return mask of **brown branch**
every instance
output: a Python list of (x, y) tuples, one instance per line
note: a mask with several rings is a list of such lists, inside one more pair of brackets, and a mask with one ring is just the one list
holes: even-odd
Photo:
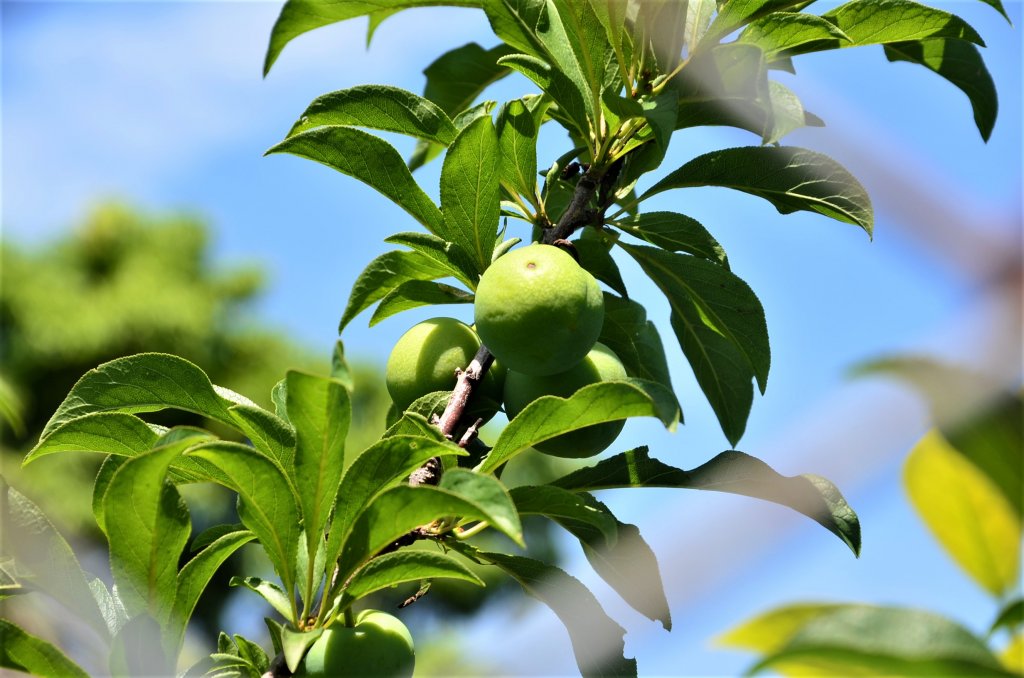
[(597, 213), (589, 204), (597, 192), (599, 185), (599, 177), (594, 175), (594, 168), (592, 167), (582, 175), (577, 183), (572, 199), (556, 225), (552, 228), (545, 231), (542, 240), (543, 244), (552, 244), (557, 240), (567, 239), (574, 231), (592, 221)]

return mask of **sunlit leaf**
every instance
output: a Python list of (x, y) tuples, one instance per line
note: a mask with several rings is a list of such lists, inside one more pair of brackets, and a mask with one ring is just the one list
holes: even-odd
[(413, 280), (433, 280), (451, 275), (450, 270), (435, 259), (417, 251), (405, 251), (397, 250), (382, 254), (370, 262), (355, 281), (339, 325), (339, 332), (343, 331), (347, 324), (361, 312), (406, 282)]
[(399, 285), (382, 298), (371, 317), (369, 323), (371, 327), (383, 320), (402, 311), (429, 305), (474, 303), (474, 295), (456, 287), (439, 282), (416, 280), (410, 280)]
[(374, 559), (356, 573), (345, 590), (346, 597), (352, 600), (357, 600), (371, 593), (405, 583), (437, 578), (445, 578), (466, 581), (482, 586), (484, 582), (463, 564), (450, 556), (440, 553), (412, 550), (405, 550), (387, 554)]
[(918, 443), (908, 457), (904, 471), (904, 481), (913, 506), (948, 553), (972, 578), (993, 595), (999, 596), (1018, 583), (1019, 557), (1022, 529), (1020, 518), (999, 489), (988, 477), (953, 448), (940, 432), (932, 430)]
[(476, 505), (482, 514), (488, 516), (486, 520), (494, 527), (508, 536), (521, 546), (525, 546), (522, 534), (522, 527), (516, 507), (505, 486), (493, 476), (458, 468), (445, 471), (438, 486)]
[(83, 669), (66, 657), (60, 649), (39, 637), (31, 635), (12, 622), (0, 618), (0, 637), (3, 641), (0, 645), (0, 667), (21, 671), (42, 678), (63, 678), (76, 677), (87, 678), (88, 674)]
[(881, 44), (935, 38), (949, 38), (968, 41), (985, 47), (984, 42), (974, 29), (956, 15), (908, 0), (854, 0), (824, 13), (823, 17), (841, 29), (852, 41), (853, 45)]

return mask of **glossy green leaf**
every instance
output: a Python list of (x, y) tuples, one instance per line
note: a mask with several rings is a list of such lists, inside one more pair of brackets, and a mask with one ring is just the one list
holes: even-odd
[(821, 17), (805, 13), (787, 12), (774, 12), (764, 16), (748, 25), (737, 38), (738, 42), (756, 45), (764, 51), (766, 59), (771, 61), (779, 57), (790, 57), (809, 51), (836, 48), (854, 42), (833, 23)]
[(505, 189), (511, 193), (523, 196), (533, 205), (538, 201), (537, 175), (537, 158), (536, 147), (540, 124), (538, 112), (542, 114), (547, 107), (536, 101), (536, 97), (513, 100), (504, 104), (498, 112), (496, 126), (500, 158), (499, 167), (499, 178)]
[(567, 432), (595, 424), (642, 416), (657, 417), (670, 431), (678, 423), (680, 414), (675, 396), (663, 386), (654, 382), (635, 379), (604, 382), (584, 387), (569, 398), (545, 396), (534, 401), (518, 414), (501, 433), (492, 450), (479, 468), (483, 472), (492, 472), (517, 454), (539, 443)]
[(449, 470), (444, 473), (438, 486), (442, 489), (452, 493), (474, 504), (492, 526), (508, 536), (521, 547), (525, 547), (522, 532), (522, 527), (516, 507), (505, 486), (493, 476), (457, 468)]
[[(375, 497), (388, 488), (405, 479), (428, 459), (441, 455), (464, 454), (464, 451), (448, 442), (422, 436), (426, 431), (415, 429), (419, 435), (393, 435), (382, 439), (361, 453), (344, 474), (339, 490), (333, 519), (329, 531), (326, 552), (326, 562), (333, 565), (339, 558), (346, 539), (361, 511), (372, 502)], [(424, 422), (426, 428), (438, 433), (437, 429)]]
[(968, 41), (984, 47), (984, 42), (974, 29), (956, 15), (908, 0), (854, 0), (825, 13), (823, 17), (841, 29), (852, 41), (853, 45), (879, 44), (939, 38), (948, 38)]
[(970, 101), (976, 126), (985, 142), (989, 140), (997, 117), (998, 99), (995, 85), (978, 49), (971, 43), (954, 39), (930, 39), (919, 41), (889, 43), (884, 46), (886, 56), (891, 61), (904, 61), (921, 65), (944, 78), (964, 92)]
[(293, 600), (276, 583), (257, 577), (251, 576), (241, 577), (235, 576), (230, 579), (230, 586), (240, 586), (260, 595), (267, 603), (285, 619), (291, 619), (293, 615)]
[(438, 233), (442, 225), (441, 211), (416, 182), (397, 150), (383, 139), (358, 129), (344, 126), (324, 126), (295, 134), (267, 150), (265, 154), (288, 153), (315, 161), (364, 182), (381, 193), (407, 212), (431, 232)]
[(260, 407), (241, 405), (234, 405), (229, 409), (236, 422), (236, 427), (242, 431), (257, 449), (275, 459), (286, 468), (292, 465), (295, 454), (296, 437), (294, 429), (286, 420)]
[(111, 637), (116, 636), (128, 621), (128, 615), (122, 603), (115, 593), (108, 589), (105, 583), (97, 578), (93, 578), (89, 584), (98, 607), (107, 625), (108, 631)]
[(506, 554), (481, 552), (478, 556), (496, 565), (516, 580), (527, 594), (546, 604), (559, 618), (567, 629), (579, 670), (585, 678), (612, 676), (637, 676), (636, 660), (624, 657), (624, 630), (610, 618), (590, 591), (576, 579), (558, 568), (533, 559)]
[(66, 657), (60, 649), (43, 639), (28, 633), (15, 624), (5, 619), (0, 619), (0, 637), (3, 641), (0, 645), (0, 667), (19, 671), (43, 678), (63, 678), (76, 677), (87, 678), (88, 674), (82, 668)]
[(459, 561), (445, 554), (426, 551), (404, 550), (383, 555), (370, 561), (352, 577), (351, 583), (345, 589), (346, 599), (357, 600), (371, 593), (405, 583), (430, 579), (443, 578), (461, 580), (483, 586), (485, 582)]
[(189, 455), (206, 460), (223, 473), (228, 487), (238, 493), (238, 511), (241, 522), (256, 535), (287, 590), (291, 590), (296, 581), (295, 557), (299, 542), (301, 512), (295, 490), (285, 472), (278, 463), (249, 447), (235, 443), (217, 442), (199, 446), (189, 451)]
[(785, 136), (791, 132), (802, 127), (816, 124), (805, 110), (798, 96), (791, 90), (780, 83), (771, 80), (769, 84), (769, 99), (772, 111), (771, 126), (766, 126), (762, 140), (766, 144), (776, 144)]
[[(342, 383), (331, 379), (290, 370), (286, 375), (287, 391), (286, 407), (289, 419), (295, 428), (297, 444), (293, 469), (296, 488), (301, 488), (299, 494), (304, 530), (315, 538), (310, 540), (308, 555), (311, 567), (316, 548), (336, 499), (345, 463), (345, 442), (352, 416), (352, 410), (348, 392)], [(307, 575), (311, 587), (315, 577), (310, 571)]]
[(168, 619), (175, 601), (179, 558), (190, 536), (191, 523), (188, 509), (175, 487), (166, 480), (171, 461), (182, 453), (190, 442), (184, 441), (160, 447), (126, 461), (113, 475), (102, 500), (106, 532), (110, 548), (111, 568), (119, 597), (130, 617), (144, 612), (162, 623)]
[(478, 2), (466, 2), (460, 0), (287, 0), (273, 27), (263, 69), (264, 75), (268, 73), (283, 49), (291, 40), (308, 31), (337, 22), (385, 11), (394, 11), (414, 7), (444, 5), (459, 6), (477, 6)]
[(225, 533), (205, 546), (183, 566), (177, 576), (177, 587), (170, 620), (166, 628), (167, 639), (164, 644), (170, 656), (178, 656), (184, 637), (186, 626), (201, 595), (220, 566), (242, 546), (254, 539), (255, 535), (250, 531), (243, 529), (235, 529)]
[(770, 350), (764, 312), (759, 300), (747, 284), (728, 270), (707, 260), (648, 247), (619, 244), (630, 254), (665, 295), (675, 313), (684, 313), (690, 304), (696, 307), (704, 324), (718, 334), (728, 339), (739, 351), (755, 375), (763, 394), (766, 387), (770, 364)]
[(1010, 676), (983, 642), (957, 623), (933, 613), (903, 608), (846, 605), (815, 618), (796, 632), (780, 650), (761, 659), (750, 673), (757, 673), (769, 669), (785, 673), (810, 671), (823, 676), (875, 675)]
[(586, 134), (589, 128), (588, 107), (586, 100), (586, 91), (564, 73), (543, 60), (534, 56), (523, 54), (511, 54), (501, 58), (498, 63), (503, 66), (516, 70), (532, 81), (557, 104), (572, 127), (572, 131), (579, 135)]
[(75, 418), (96, 412), (140, 413), (173, 408), (195, 413), (234, 426), (234, 421), (227, 408), (236, 403), (227, 397), (231, 392), (212, 385), (205, 372), (192, 363), (177, 356), (159, 353), (144, 353), (110, 361), (86, 373), (75, 385), (46, 425), (41, 436), (42, 441), (64, 424)]
[(1001, 1), (1002, 0), (981, 0), (981, 1), (997, 10), (1008, 22), (1012, 23)]
[(764, 655), (773, 654), (784, 648), (791, 638), (806, 626), (813, 623), (819, 618), (844, 608), (845, 604), (823, 603), (799, 603), (776, 608), (745, 621), (715, 639), (717, 645), (747, 650)]
[(808, 475), (786, 477), (779, 474), (759, 459), (737, 451), (725, 451), (693, 470), (686, 471), (670, 466), (648, 456), (647, 448), (641, 447), (600, 461), (594, 466), (575, 471), (550, 484), (574, 491), (589, 491), (627, 487), (658, 487), (709, 490), (738, 494), (765, 500), (789, 507), (811, 518), (836, 535), (858, 555), (860, 548), (860, 528), (857, 516), (836, 487), (824, 478)]
[(456, 130), (447, 114), (430, 100), (402, 89), (385, 85), (360, 85), (319, 96), (309, 105), (289, 132), (288, 137), (319, 126), (334, 125), (361, 127), (403, 134), (448, 146), (455, 138)]
[(471, 289), (475, 289), (478, 278), (472, 261), (467, 252), (452, 243), (432, 234), (421, 232), (403, 232), (385, 238), (385, 242), (403, 245), (433, 260), (448, 270), (449, 274), (465, 284)]
[(475, 298), (473, 294), (447, 284), (430, 281), (411, 280), (403, 283), (388, 293), (380, 302), (374, 311), (369, 322), (371, 327), (383, 320), (403, 311), (429, 305), (460, 304), (473, 303)]
[(484, 116), (476, 120), (460, 132), (446, 154), (441, 173), (440, 188), (443, 217), (443, 229), (440, 235), (468, 253), (475, 266), (475, 273), (480, 274), (488, 267), (497, 237), (500, 198), (498, 141), (490, 116)]
[(521, 486), (512, 488), (509, 492), (519, 513), (523, 515), (543, 515), (556, 522), (582, 541), (589, 543), (614, 544), (618, 534), (617, 522), (607, 509), (589, 494), (572, 492), (565, 489), (549, 485)]
[(454, 116), (467, 109), (490, 84), (508, 74), (509, 70), (496, 64), (499, 58), (513, 52), (509, 46), (501, 44), (486, 50), (476, 43), (469, 43), (444, 53), (422, 71), (426, 77), (424, 96), (433, 102), (449, 116)]
[(683, 214), (672, 212), (657, 211), (644, 213), (627, 220), (621, 220), (614, 223), (622, 230), (651, 244), (673, 252), (683, 252), (718, 263), (727, 269), (729, 268), (726, 254), (723, 248), (704, 226), (694, 219)]
[(908, 457), (904, 471), (904, 482), (913, 506), (948, 553), (973, 579), (993, 595), (1000, 596), (1018, 584), (1020, 542), (1024, 535), (1019, 515), (997, 486), (981, 471), (953, 448), (940, 432), (932, 430), (918, 443)]
[(281, 637), (284, 655), (288, 669), (294, 674), (298, 669), (299, 664), (309, 648), (320, 636), (323, 632), (323, 628), (316, 628), (305, 632), (297, 631), (290, 626), (284, 626), (282, 630)]
[(801, 210), (816, 212), (834, 219), (859, 226), (871, 235), (873, 226), (873, 215), (870, 200), (864, 188), (850, 173), (829, 157), (819, 153), (796, 147), (742, 147), (711, 152), (692, 160), (663, 178), (641, 196), (641, 200), (669, 189), (702, 186), (721, 186), (753, 194), (769, 201), (783, 214)]
[(621, 298), (604, 292), (605, 315), (599, 341), (612, 350), (624, 365), (628, 376), (656, 382), (671, 390), (672, 386), (664, 350), (657, 328), (647, 317), (645, 308), (636, 301)]
[(106, 534), (105, 513), (103, 499), (114, 475), (129, 458), (115, 455), (108, 455), (102, 463), (94, 480), (91, 505), (94, 518), (100, 531)]
[(416, 251), (403, 251), (397, 250), (382, 254), (369, 263), (356, 280), (352, 289), (339, 326), (339, 332), (343, 331), (350, 321), (361, 312), (407, 281), (412, 280), (433, 280), (451, 275), (449, 269), (433, 258)]
[(0, 499), (3, 503), (0, 512), (3, 518), (4, 556), (13, 556), (25, 583), (53, 598), (104, 638), (109, 637), (106, 623), (97, 606), (87, 579), (72, 549), (41, 510), (25, 496), (5, 484), (0, 476)]
[(732, 0), (723, 5), (706, 31), (703, 39), (717, 41), (737, 29), (767, 14), (786, 10), (803, 3), (805, 0)]
[(481, 4), (495, 34), (506, 43), (524, 53), (535, 56), (545, 55), (546, 51), (539, 38), (539, 33), (547, 18), (546, 0), (482, 0)]
[(675, 129), (709, 125), (725, 125), (747, 130), (761, 136), (770, 122), (771, 113), (767, 72), (768, 67), (763, 50), (754, 44), (732, 42), (695, 54), (680, 72), (677, 87), (679, 98)]
[(605, 78), (606, 50), (605, 31), (590, 2), (573, 0), (547, 0), (547, 21), (539, 27), (538, 36), (562, 72), (566, 73), (577, 85), (581, 92), (587, 93), (586, 100), (589, 115), (594, 117)]
[(697, 51), (718, 9), (717, 0), (687, 0), (687, 12), (685, 22), (685, 44), (688, 53), (693, 54)]
[(346, 539), (338, 564), (338, 581), (344, 581), (372, 557), (414, 529), (427, 525), (438, 519), (450, 516), (459, 516), (468, 520), (488, 520), (489, 516), (474, 503), (451, 492), (434, 487), (400, 485), (383, 491), (369, 503), (355, 521)]
[(151, 448), (159, 435), (157, 431), (136, 416), (120, 412), (94, 412), (64, 422), (41, 440), (23, 460), (23, 466), (42, 456), (62, 452), (94, 452), (124, 456), (134, 456)]

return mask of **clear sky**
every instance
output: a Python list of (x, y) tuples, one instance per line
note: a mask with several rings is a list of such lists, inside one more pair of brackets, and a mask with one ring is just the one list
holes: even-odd
[[(754, 287), (766, 310), (774, 357), (768, 392), (757, 400), (741, 449), (761, 457), (785, 474), (815, 472), (835, 479), (862, 517), (865, 546), (859, 562), (817, 525), (780, 509), (736, 496), (657, 491), (602, 496), (623, 521), (637, 523), (660, 557), (676, 627), (669, 635), (627, 608), (574, 557), (566, 567), (594, 587), (605, 606), (628, 629), (627, 648), (639, 656), (641, 675), (732, 675), (747, 665), (748, 656), (710, 649), (710, 638), (769, 605), (805, 599), (856, 600), (914, 605), (943, 611), (979, 631), (991, 621), (992, 603), (947, 561), (908, 508), (899, 484), (900, 460), (926, 426), (924, 407), (911, 393), (881, 379), (849, 384), (845, 371), (857, 361), (896, 351), (925, 351), (966, 363), (984, 363), (1012, 381), (1020, 377), (1019, 317), (993, 305), (978, 278), (999, 256), (1021, 257), (1021, 3), (1004, 1), (1017, 29), (978, 0), (932, 3), (966, 17), (990, 45), (984, 53), (1000, 94), (1000, 114), (992, 139), (985, 145), (974, 127), (967, 99), (950, 84), (915, 66), (887, 63), (879, 47), (799, 57), (797, 77), (780, 75), (829, 126), (796, 132), (786, 142), (830, 153), (858, 175), (875, 200), (877, 219), (874, 242), (856, 228), (806, 213), (782, 216), (760, 199), (720, 189), (673, 191), (650, 201), (645, 208), (682, 210), (704, 223), (727, 248), (734, 271)], [(258, 261), (270, 268), (273, 287), (261, 310), (271, 321), (328, 352), (351, 284), (368, 260), (387, 249), (382, 237), (414, 226), (405, 213), (360, 183), (311, 162), (284, 156), (262, 157), (317, 94), (358, 84), (377, 81), (420, 92), (423, 67), (452, 47), (471, 41), (495, 45), (481, 12), (440, 8), (409, 11), (386, 21), (367, 50), (364, 19), (310, 32), (287, 47), (268, 79), (259, 75), (267, 39), (280, 2), (4, 2), (2, 6), (2, 224), (4, 237), (39, 243), (67, 228), (101, 197), (120, 197), (147, 209), (184, 209), (207, 217), (215, 228), (216, 256), (227, 262)], [(648, 422), (630, 422), (618, 448), (645, 443), (664, 461), (692, 468), (728, 446), (672, 338), (666, 306), (629, 263), (622, 261), (627, 284), (659, 326), (688, 423), (672, 436)], [(498, 619), (467, 631), (482, 655), (507, 661), (510, 670), (558, 674), (574, 671), (569, 649), (549, 612), (533, 605), (525, 616)], [(402, 331), (435, 310), (400, 315), (370, 329), (358, 318), (344, 336), (350, 353), (381, 361)], [(710, 149), (758, 143), (754, 136), (731, 129), (700, 129), (675, 136), (666, 169)], [(500, 101), (532, 90), (524, 80), (509, 77), (487, 95)], [(539, 156), (548, 163), (567, 149), (564, 138), (549, 134)], [(437, 162), (416, 175), (429, 194), (437, 196)]]

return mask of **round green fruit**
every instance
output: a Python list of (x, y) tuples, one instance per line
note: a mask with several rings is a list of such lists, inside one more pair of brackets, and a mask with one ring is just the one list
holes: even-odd
[[(505, 381), (504, 398), (506, 411), (510, 419), (515, 416), (533, 401), (545, 395), (569, 397), (584, 386), (605, 381), (626, 378), (626, 372), (620, 360), (610, 349), (597, 342), (583, 360), (568, 371), (554, 375), (540, 376), (527, 375), (509, 370)], [(564, 434), (537, 444), (536, 449), (549, 455), (568, 458), (584, 458), (598, 454), (614, 442), (625, 422), (621, 420), (593, 425)]]
[[(386, 365), (386, 387), (398, 410), (404, 410), (419, 397), (435, 391), (453, 390), (457, 382), (456, 370), (467, 368), (480, 346), (480, 339), (470, 327), (453, 318), (439, 317), (421, 322), (410, 329), (395, 344)], [(495, 363), (488, 371), (479, 389), (475, 389), (468, 408), (469, 415), (489, 420), (499, 408), (503, 390), (504, 368)]]
[(311, 678), (353, 678), (373, 676), (410, 678), (413, 674), (414, 660), (413, 639), (406, 626), (394, 616), (377, 610), (366, 610), (358, 614), (355, 625), (351, 627), (335, 624), (326, 629), (313, 644), (298, 668), (296, 675)]
[(603, 297), (597, 281), (566, 252), (555, 246), (536, 244), (508, 252), (491, 264), (482, 275), (475, 297), (475, 323), (482, 341), (507, 368), (525, 374), (541, 376), (563, 372), (580, 362), (597, 341), (601, 331), (604, 315)]

